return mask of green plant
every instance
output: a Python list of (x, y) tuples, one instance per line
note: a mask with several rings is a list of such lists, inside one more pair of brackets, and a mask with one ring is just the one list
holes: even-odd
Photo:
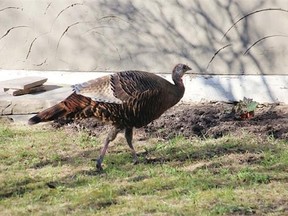
[(244, 97), (242, 101), (241, 99), (233, 108), (232, 112), (235, 113), (236, 117), (240, 118), (241, 119), (249, 119), (253, 117), (254, 117), (255, 111), (257, 107), (258, 103), (252, 99)]

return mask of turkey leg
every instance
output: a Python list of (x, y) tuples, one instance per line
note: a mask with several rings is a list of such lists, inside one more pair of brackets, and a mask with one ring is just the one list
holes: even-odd
[(133, 156), (133, 160), (134, 164), (138, 163), (138, 158), (135, 150), (132, 144), (133, 132), (133, 128), (126, 128), (125, 131), (125, 137), (128, 144), (128, 146), (129, 146)]
[(116, 127), (112, 129), (108, 134), (106, 139), (104, 143), (104, 145), (100, 152), (100, 156), (98, 158), (96, 162), (96, 168), (98, 171), (102, 171), (103, 170), (102, 165), (101, 165), (107, 150), (109, 143), (115, 139), (118, 133), (123, 129), (119, 128), (116, 128)]

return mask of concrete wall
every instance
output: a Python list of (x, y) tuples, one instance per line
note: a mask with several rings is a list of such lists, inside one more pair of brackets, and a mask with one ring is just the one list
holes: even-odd
[[(0, 69), (42, 70), (97, 71), (136, 69), (160, 72), (169, 72), (175, 63), (181, 62), (189, 64), (198, 73), (233, 74), (288, 74), (288, 11), (288, 0), (282, 0), (158, 0), (151, 1), (137, 0), (39, 0), (0, 0)], [(257, 13), (242, 20), (223, 37), (225, 33), (237, 19), (251, 12), (267, 8), (280, 8), (284, 10), (270, 10)], [(250, 46), (258, 40), (267, 36), (269, 37), (261, 41), (244, 54)], [(208, 64), (216, 51), (224, 46), (228, 46), (219, 52), (210, 64)]]

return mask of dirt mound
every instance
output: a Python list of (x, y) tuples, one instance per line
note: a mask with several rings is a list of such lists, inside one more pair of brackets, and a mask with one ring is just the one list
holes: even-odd
[[(247, 120), (239, 120), (232, 111), (234, 104), (218, 102), (216, 103), (186, 104), (180, 104), (172, 108), (165, 113), (158, 119), (154, 121), (145, 127), (137, 130), (139, 133), (147, 137), (157, 137), (165, 139), (169, 139), (179, 135), (189, 138), (194, 137), (209, 137), (218, 138), (228, 134), (237, 134), (245, 132), (252, 133), (262, 136), (271, 136), (277, 139), (281, 139), (288, 140), (288, 106), (286, 105), (273, 104), (265, 105), (259, 105), (256, 110), (254, 118)], [(84, 128), (94, 135), (98, 136), (100, 134), (105, 133), (109, 126), (100, 123), (93, 119), (87, 119), (72, 123), (69, 127), (78, 128)], [(56, 123), (54, 126), (62, 125), (62, 123)]]
[(254, 118), (247, 120), (239, 120), (232, 111), (234, 104), (219, 103), (211, 103), (191, 105), (187, 104), (182, 104), (173, 108), (163, 115), (157, 120), (148, 125), (145, 129), (148, 132), (154, 132), (159, 136), (165, 138), (170, 138), (178, 135), (182, 135), (186, 137), (191, 137), (195, 136), (202, 137), (212, 137), (217, 138), (227, 134), (239, 134), (239, 132), (247, 132), (267, 136), (272, 136), (281, 139), (288, 139), (288, 106), (278, 105), (275, 104), (263, 106), (256, 109)]

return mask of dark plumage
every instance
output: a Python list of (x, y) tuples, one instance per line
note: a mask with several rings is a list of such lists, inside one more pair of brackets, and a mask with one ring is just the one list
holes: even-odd
[(176, 104), (183, 96), (185, 89), (183, 84), (182, 77), (190, 68), (186, 65), (182, 64), (177, 64), (172, 71), (173, 84), (162, 78), (152, 73), (137, 71), (125, 71), (106, 76), (73, 86), (73, 93), (63, 101), (41, 112), (29, 119), (29, 125), (41, 122), (50, 121), (60, 118), (72, 118), (77, 119), (93, 117), (101, 121), (111, 123), (114, 127), (109, 133), (105, 141), (96, 165), (97, 169), (102, 169), (101, 164), (107, 149), (110, 142), (113, 141), (121, 130), (125, 130), (125, 137), (134, 157), (134, 162), (137, 162), (137, 156), (132, 143), (132, 136), (134, 127), (138, 128), (146, 125), (158, 117), (168, 109)]

